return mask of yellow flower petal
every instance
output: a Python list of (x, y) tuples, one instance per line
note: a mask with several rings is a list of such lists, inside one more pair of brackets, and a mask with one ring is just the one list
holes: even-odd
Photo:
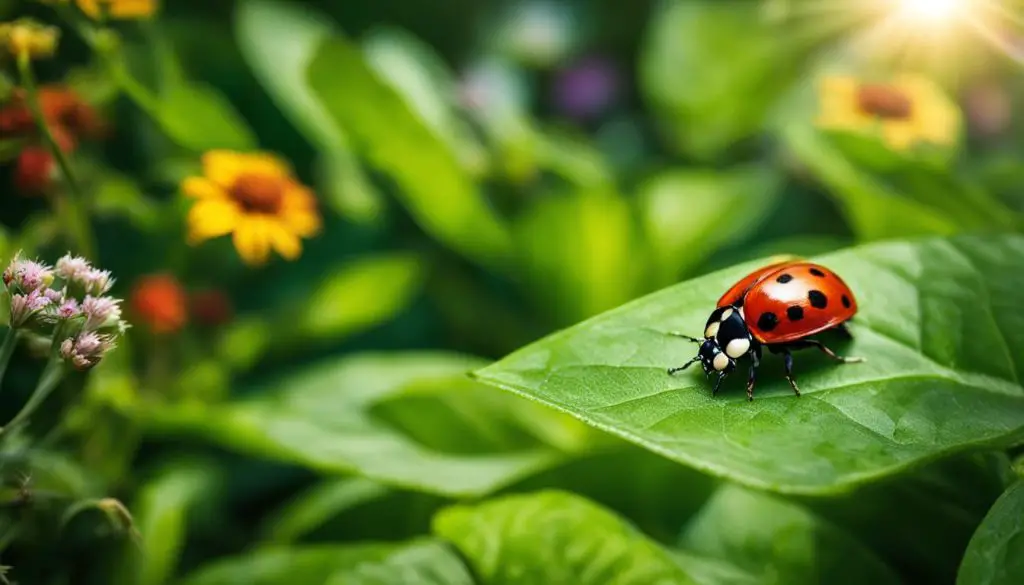
[(85, 14), (94, 19), (101, 15), (100, 5), (104, 3), (109, 15), (113, 18), (124, 19), (145, 17), (153, 14), (157, 6), (157, 0), (77, 0), (78, 6)]
[(275, 177), (286, 177), (290, 175), (290, 168), (282, 161), (273, 155), (262, 153), (241, 153), (224, 150), (215, 150), (204, 153), (202, 161), (204, 175), (219, 185), (225, 188), (230, 188), (240, 175), (246, 174), (261, 175)]
[(227, 200), (228, 194), (220, 186), (206, 178), (200, 177), (188, 177), (182, 183), (181, 189), (188, 196), (198, 199), (214, 199)]
[(188, 240), (192, 245), (207, 239), (224, 235), (235, 229), (242, 217), (238, 205), (228, 200), (210, 199), (201, 199), (193, 205), (188, 214), (188, 223), (189, 227)]
[(301, 255), (301, 243), (298, 236), (293, 233), (284, 225), (279, 222), (273, 221), (267, 221), (264, 226), (273, 247), (282, 257), (288, 260), (295, 260)]
[(271, 237), (267, 229), (267, 220), (260, 216), (247, 216), (241, 219), (234, 232), (233, 239), (235, 247), (243, 261), (252, 266), (258, 266), (266, 263), (270, 251)]

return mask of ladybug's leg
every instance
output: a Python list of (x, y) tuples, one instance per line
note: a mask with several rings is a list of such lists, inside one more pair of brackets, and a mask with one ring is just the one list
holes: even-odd
[(864, 362), (865, 358), (855, 357), (845, 357), (837, 354), (818, 340), (808, 339), (795, 342), (791, 345), (794, 349), (802, 347), (816, 347), (832, 359), (845, 363), (857, 363)]
[(792, 371), (793, 367), (793, 358), (788, 348), (781, 348), (781, 352), (783, 355), (787, 380), (788, 380), (794, 392), (797, 396), (801, 395)]
[(747, 386), (747, 393), (748, 401), (753, 401), (753, 392), (756, 382), (756, 372), (759, 365), (761, 351), (759, 345), (755, 350), (750, 352), (751, 363), (749, 371)]
[(722, 382), (728, 374), (724, 371), (718, 374), (718, 378), (713, 388), (712, 392), (712, 396), (716, 395)]
[(671, 375), (684, 370), (694, 363), (700, 360), (700, 356), (699, 355), (686, 362), (683, 366), (675, 367), (668, 369), (668, 374)]

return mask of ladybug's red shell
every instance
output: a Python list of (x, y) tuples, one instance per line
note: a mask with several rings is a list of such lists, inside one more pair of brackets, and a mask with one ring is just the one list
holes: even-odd
[(722, 297), (719, 306), (723, 303), (742, 307), (745, 321), (753, 337), (765, 344), (777, 344), (795, 341), (833, 327), (850, 319), (857, 311), (856, 299), (847, 284), (834, 272), (818, 264), (805, 261), (789, 261), (765, 267), (749, 275), (735, 285)]

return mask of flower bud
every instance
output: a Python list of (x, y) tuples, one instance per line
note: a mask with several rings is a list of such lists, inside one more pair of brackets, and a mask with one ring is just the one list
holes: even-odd
[(114, 338), (109, 335), (100, 335), (93, 331), (84, 331), (75, 337), (65, 339), (62, 343), (60, 349), (61, 356), (77, 370), (84, 371), (91, 369), (100, 362), (107, 352), (115, 348)]
[(52, 26), (47, 26), (30, 19), (20, 19), (14, 22), (0, 24), (0, 43), (14, 56), (26, 55), (33, 59), (49, 58), (55, 54), (59, 38), (59, 28)]

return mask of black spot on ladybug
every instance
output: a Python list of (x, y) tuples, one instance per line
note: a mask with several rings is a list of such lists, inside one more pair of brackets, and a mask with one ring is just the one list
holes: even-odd
[(757, 322), (757, 327), (763, 331), (772, 331), (778, 324), (778, 318), (773, 312), (766, 312), (761, 314)]
[(782, 274), (775, 280), (779, 283), (783, 284), (787, 283), (792, 280), (792, 276), (788, 274)]
[(842, 305), (846, 308), (850, 308), (851, 304), (851, 302), (847, 295), (843, 295), (841, 298)]
[(808, 294), (808, 298), (811, 306), (818, 309), (822, 309), (826, 308), (827, 304), (827, 296), (820, 291), (816, 290), (811, 290)]
[(822, 277), (826, 276), (825, 273), (820, 270), (816, 268), (811, 268), (809, 271), (811, 274), (817, 277)]
[(790, 321), (798, 321), (804, 318), (804, 312), (802, 307), (798, 306), (792, 306), (787, 309), (787, 316)]

